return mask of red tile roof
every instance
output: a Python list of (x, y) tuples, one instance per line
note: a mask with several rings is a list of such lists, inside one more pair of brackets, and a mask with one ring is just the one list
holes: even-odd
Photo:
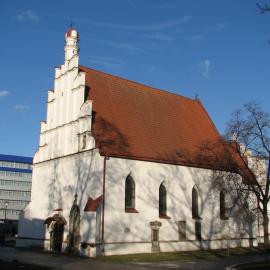
[(66, 225), (67, 223), (65, 219), (62, 215), (59, 214), (55, 214), (51, 217), (49, 217), (45, 219), (44, 224), (46, 224), (50, 225), (50, 223), (54, 221), (55, 222), (58, 224), (61, 224)]
[(68, 37), (71, 37), (72, 32), (73, 28), (69, 28), (66, 33), (67, 38)]
[(84, 212), (95, 212), (102, 201), (102, 195), (101, 195), (95, 199), (93, 199), (90, 197), (89, 197), (84, 209)]
[(71, 27), (72, 28), (70, 28), (67, 30), (66, 35), (67, 37), (71, 37), (72, 36), (72, 32), (73, 30), (77, 32), (77, 36), (79, 39), (79, 34), (76, 29), (75, 29)]
[(203, 106), (199, 99), (195, 100), (154, 88), (98, 71), (86, 67), (80, 66), (80, 69), (86, 73), (86, 84), (89, 89), (88, 99), (93, 100), (93, 119), (92, 132), (101, 154), (110, 156), (174, 164), (210, 168), (219, 166), (199, 158), (202, 145), (206, 142), (213, 142), (221, 139), (219, 133)]

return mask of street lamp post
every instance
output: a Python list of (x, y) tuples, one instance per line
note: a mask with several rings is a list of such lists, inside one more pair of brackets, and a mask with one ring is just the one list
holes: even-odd
[(6, 225), (7, 215), (7, 208), (9, 204), (9, 202), (7, 201), (5, 201), (5, 209), (4, 222)]

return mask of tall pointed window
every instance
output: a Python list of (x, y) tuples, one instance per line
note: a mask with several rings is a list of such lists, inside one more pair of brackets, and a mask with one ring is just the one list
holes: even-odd
[(167, 192), (165, 187), (163, 183), (162, 183), (159, 188), (159, 215), (160, 217), (167, 216)]
[(195, 223), (195, 234), (196, 240), (200, 241), (202, 240), (201, 231), (201, 221), (196, 220)]
[(126, 179), (125, 186), (125, 210), (134, 209), (135, 209), (135, 184), (133, 179), (129, 174)]
[(225, 220), (228, 219), (228, 212), (226, 208), (226, 196), (224, 191), (220, 191), (220, 218), (221, 220)]
[(192, 190), (192, 218), (195, 219), (200, 219), (199, 212), (199, 203), (198, 192), (195, 186), (194, 186)]

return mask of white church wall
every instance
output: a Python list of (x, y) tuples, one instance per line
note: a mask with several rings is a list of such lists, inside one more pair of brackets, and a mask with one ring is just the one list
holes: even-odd
[[(104, 237), (105, 245), (105, 254), (147, 252), (151, 252), (151, 231), (150, 222), (156, 220), (162, 223), (159, 232), (160, 247), (161, 251), (184, 250), (192, 250), (200, 248), (222, 248), (228, 237), (233, 245), (240, 245), (239, 239), (241, 230), (239, 222), (231, 218), (227, 221), (220, 220), (219, 190), (212, 188), (211, 177), (213, 171), (204, 169), (162, 164), (158, 163), (129, 160), (123, 159), (111, 158), (107, 161), (106, 172), (106, 180), (105, 233)], [(140, 213), (125, 213), (125, 180), (128, 175), (131, 175), (135, 182), (136, 188), (136, 195), (135, 208)], [(195, 184), (199, 193), (199, 214), (201, 218), (201, 233), (203, 241), (197, 241), (195, 234), (195, 221), (192, 217), (191, 205), (192, 195), (192, 189)], [(167, 190), (167, 214), (171, 219), (159, 218), (159, 186), (163, 182)], [(179, 241), (178, 225), (178, 221), (186, 221), (186, 241)], [(241, 236), (246, 239), (250, 236), (246, 233)]]
[(82, 222), (81, 223), (80, 230), (81, 228), (81, 242), (84, 243), (96, 243), (96, 238), (95, 240), (96, 232), (96, 219), (97, 217), (96, 212), (82, 212), (81, 219)]
[[(78, 193), (78, 204), (80, 208), (81, 216), (81, 231), (82, 241), (86, 241), (95, 242), (95, 232), (96, 220), (95, 213), (84, 213), (84, 208), (89, 196), (96, 198), (102, 194), (103, 157), (102, 159), (96, 150), (83, 152), (78, 154), (60, 158), (36, 164), (33, 165), (32, 196), (31, 201), (25, 209), (22, 216), (20, 218), (19, 229), (18, 233), (19, 237), (17, 242), (19, 246), (24, 246), (29, 239), (36, 239), (38, 243), (40, 240), (49, 239), (49, 234), (44, 223), (45, 219), (56, 214), (55, 209), (64, 209), (60, 212), (68, 224), (70, 210), (74, 200), (74, 195)], [(68, 225), (65, 226), (64, 240), (66, 239), (68, 231)]]

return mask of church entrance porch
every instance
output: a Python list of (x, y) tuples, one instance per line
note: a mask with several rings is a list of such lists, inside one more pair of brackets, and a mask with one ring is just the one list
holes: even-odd
[(44, 224), (46, 224), (50, 234), (50, 250), (55, 251), (61, 251), (62, 249), (63, 238), (64, 232), (64, 228), (66, 224), (66, 220), (60, 214), (56, 214), (51, 217), (49, 217), (45, 220)]

